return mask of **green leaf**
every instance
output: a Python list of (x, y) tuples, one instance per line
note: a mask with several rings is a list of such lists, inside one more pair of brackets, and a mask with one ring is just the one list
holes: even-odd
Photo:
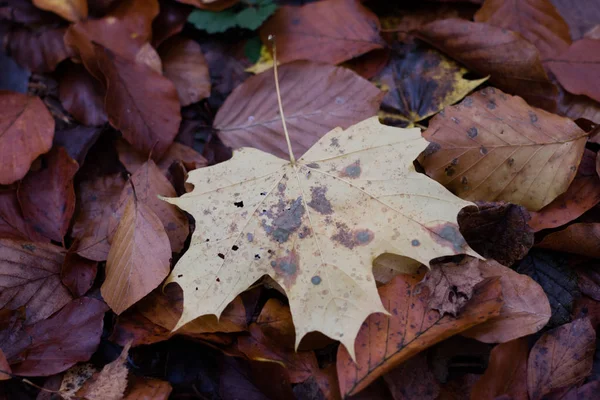
[(230, 9), (218, 12), (196, 9), (189, 16), (188, 21), (197, 28), (204, 30), (209, 33), (221, 33), (235, 27), (244, 28), (254, 30), (260, 27), (265, 20), (275, 12), (277, 5), (273, 3), (273, 0), (257, 0), (253, 2), (247, 2), (245, 6), (241, 4)]

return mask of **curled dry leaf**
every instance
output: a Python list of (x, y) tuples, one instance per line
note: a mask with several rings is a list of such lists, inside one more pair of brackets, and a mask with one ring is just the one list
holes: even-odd
[(74, 22), (87, 18), (88, 10), (87, 0), (33, 0), (33, 4), (37, 7), (44, 10), (50, 11), (60, 16), (69, 21)]
[(549, 301), (542, 287), (535, 281), (527, 275), (520, 274), (492, 260), (483, 261), (474, 260), (480, 271), (483, 278), (500, 277), (504, 302), (499, 315), (462, 333), (466, 336), (474, 338), (484, 343), (501, 343), (508, 342), (517, 338), (536, 333), (546, 325), (551, 317), (551, 309)]
[(180, 102), (183, 107), (199, 101), (210, 96), (211, 89), (211, 85), (208, 66), (201, 49), (200, 45), (193, 40), (180, 37), (173, 37), (166, 42), (159, 48), (159, 52), (164, 68), (164, 75), (173, 82), (177, 90)]
[(75, 195), (73, 183), (73, 179), (79, 167), (77, 162), (70, 157), (65, 149), (61, 147), (56, 147), (44, 158), (46, 166), (39, 170), (30, 172), (20, 183), (17, 194), (25, 219), (37, 232), (57, 242), (62, 242), (65, 235), (68, 230), (75, 208)]
[(79, 255), (94, 261), (103, 261), (107, 259), (110, 248), (108, 241), (110, 217), (116, 210), (125, 182), (121, 174), (115, 174), (95, 178), (91, 180), (82, 182), (77, 190), (79, 210), (72, 228), (71, 235), (78, 240), (76, 250)]
[(449, 107), (434, 117), (423, 135), (431, 144), (419, 160), (428, 174), (461, 198), (472, 200), (496, 201), (501, 200), (522, 205), (531, 210), (539, 210), (567, 190), (575, 175), (585, 148), (587, 136), (573, 121), (529, 106), (519, 97), (509, 95), (490, 87), (477, 92), (466, 98), (458, 105)]
[(549, 69), (556, 75), (558, 80), (565, 89), (572, 93), (586, 95), (597, 101), (600, 101), (600, 67), (600, 40), (585, 38), (575, 42), (563, 53), (547, 61)]
[(5, 239), (0, 239), (0, 308), (5, 308), (9, 310), (15, 310), (21, 307), (27, 307), (27, 316), (24, 324), (30, 325), (47, 318), (71, 301), (72, 297), (68, 290), (61, 282), (60, 275), (65, 256), (64, 250), (51, 244), (35, 243)]
[(497, 315), (502, 305), (502, 296), (500, 282), (496, 279), (486, 280), (476, 287), (472, 299), (458, 317), (446, 316), (442, 317), (437, 311), (428, 308), (428, 293), (424, 290), (418, 293), (416, 289), (423, 275), (399, 275), (389, 283), (379, 288), (379, 293), (389, 312), (389, 316), (378, 314), (370, 316), (363, 325), (357, 337), (356, 364), (344, 347), (339, 348), (337, 358), (337, 367), (342, 397), (356, 394), (382, 375), (426, 348)]
[(0, 348), (4, 353), (12, 368), (14, 374), (24, 376), (49, 376), (64, 371), (78, 362), (89, 360), (100, 342), (102, 331), (104, 314), (108, 309), (104, 302), (90, 298), (84, 297), (72, 301), (48, 319), (36, 323), (18, 331), (12, 330), (13, 334), (0, 340)]
[(535, 46), (524, 39), (518, 34), (495, 26), (454, 18), (432, 22), (418, 30), (419, 37), (464, 65), (471, 70), (485, 76), (490, 74), (490, 83), (507, 92), (521, 96), (530, 104), (551, 111), (555, 111), (557, 90), (556, 86), (550, 82), (541, 62), (539, 54)]
[(108, 235), (109, 242), (115, 243), (113, 237), (116, 233), (118, 225), (127, 206), (132, 198), (136, 195), (136, 202), (146, 204), (160, 220), (169, 239), (172, 252), (180, 252), (183, 248), (186, 240), (189, 234), (188, 218), (178, 208), (159, 199), (159, 196), (171, 197), (176, 196), (175, 190), (171, 184), (158, 168), (152, 160), (147, 160), (131, 177), (131, 182), (136, 191), (134, 196), (132, 185), (125, 185), (121, 194), (120, 200), (115, 212), (111, 215), (108, 227), (109, 237)]
[(460, 229), (467, 242), (473, 249), (486, 258), (491, 258), (503, 265), (509, 266), (526, 256), (534, 243), (534, 233), (527, 223), (530, 219), (530, 214), (524, 207), (513, 204), (501, 202), (496, 203), (486, 202), (476, 202), (477, 208), (466, 208), (462, 210), (458, 217)]
[(128, 202), (117, 227), (108, 256), (106, 267), (106, 278), (100, 289), (103, 297), (114, 312), (120, 314), (156, 288), (169, 273), (170, 267), (171, 250), (168, 237), (160, 219), (154, 212), (151, 207), (137, 200), (134, 195)]
[(278, 61), (282, 64), (298, 60), (308, 60), (333, 64), (338, 64), (375, 49), (382, 48), (384, 43), (379, 34), (379, 22), (377, 16), (359, 2), (348, 0), (326, 0), (298, 6), (282, 6), (275, 13), (261, 28), (259, 32), (263, 43), (270, 49), (271, 44), (268, 38), (272, 34), (276, 39)]
[(532, 213), (532, 217), (528, 224), (535, 232), (545, 229), (554, 228), (563, 225), (576, 219), (592, 208), (600, 202), (600, 177), (596, 170), (596, 154), (590, 150), (586, 149), (584, 153), (576, 175), (566, 192), (557, 197), (555, 200), (540, 210)]
[(508, 395), (511, 399), (518, 400), (528, 400), (527, 383), (527, 360), (529, 348), (526, 338), (521, 338), (496, 346), (491, 352), (488, 366), (482, 377), (474, 384), (470, 399), (476, 400), (492, 400), (500, 398), (503, 395)]
[(67, 28), (53, 28), (42, 30), (32, 31), (26, 28), (13, 28), (8, 32), (4, 38), (7, 52), (20, 65), (34, 72), (46, 73), (54, 71), (57, 65), (64, 60), (73, 55), (72, 51), (64, 44), (63, 38)]
[(104, 89), (99, 81), (89, 74), (81, 64), (69, 63), (66, 67), (65, 71), (61, 77), (59, 85), (59, 97), (63, 107), (73, 115), (77, 120), (85, 125), (101, 125), (108, 121), (104, 108)]
[(0, 108), (2, 112), (0, 116), (0, 154), (3, 161), (0, 165), (0, 184), (4, 185), (12, 183), (24, 177), (27, 173), (32, 162), (40, 155), (49, 151), (52, 145), (55, 123), (50, 113), (40, 98), (1, 90), (0, 95)]
[(482, 22), (519, 33), (526, 39), (537, 47), (543, 60), (550, 58), (565, 51), (571, 43), (571, 38), (568, 25), (558, 12), (550, 0), (486, 0), (482, 6), (475, 15), (475, 22)]
[(381, 125), (375, 116), (344, 130), (332, 130), (303, 155), (295, 164), (255, 149), (246, 148), (236, 152), (230, 161), (190, 172), (188, 182), (194, 184), (195, 190), (178, 198), (164, 199), (190, 213), (203, 228), (194, 232), (190, 247), (178, 263), (167, 281), (177, 283), (184, 289), (184, 309), (177, 328), (202, 314), (219, 314), (232, 299), (265, 274), (271, 276), (287, 292), (296, 330), (296, 345), (308, 332), (317, 331), (342, 342), (353, 354), (355, 336), (365, 318), (373, 312), (384, 312), (372, 275), (372, 259), (383, 252), (401, 254), (427, 264), (432, 258), (455, 254), (476, 254), (467, 246), (456, 225), (456, 216), (460, 209), (470, 204), (455, 197), (424, 175), (417, 173), (412, 162), (426, 145), (418, 129), (406, 130)]
[[(369, 82), (349, 70), (339, 67), (308, 62), (297, 62), (279, 67), (279, 80), (286, 119), (293, 148), (300, 155), (306, 151), (330, 130), (339, 127), (346, 128), (368, 117), (375, 115), (379, 106), (383, 93)], [(282, 125), (278, 112), (276, 92), (272, 71), (266, 71), (248, 79), (231, 94), (217, 113), (214, 123), (224, 144), (233, 148), (251, 146), (281, 157), (287, 157), (287, 148)]]
[(88, 380), (84, 384), (76, 393), (77, 397), (84, 398), (90, 400), (122, 400), (128, 383), (128, 369), (126, 365), (129, 351), (131, 344), (126, 344), (118, 358), (104, 366), (100, 372), (96, 373)]
[(596, 343), (596, 333), (588, 318), (582, 318), (554, 329), (544, 334), (535, 344), (531, 350), (528, 361), (527, 376), (528, 391), (531, 400), (539, 400), (555, 389), (570, 386), (581, 382), (591, 373)]
[(575, 223), (560, 231), (549, 234), (539, 243), (536, 246), (543, 248), (570, 253), (579, 254), (588, 257), (600, 258), (600, 227), (600, 223)]
[(430, 296), (428, 307), (438, 311), (441, 316), (448, 314), (456, 317), (468, 302), (472, 295), (474, 286), (483, 280), (482, 275), (478, 267), (478, 260), (473, 258), (459, 264), (454, 263), (434, 264), (431, 269), (425, 276), (418, 290), (426, 287)]

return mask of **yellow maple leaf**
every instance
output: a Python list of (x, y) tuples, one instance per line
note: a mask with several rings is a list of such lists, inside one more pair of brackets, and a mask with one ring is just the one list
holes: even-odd
[(285, 160), (256, 149), (245, 148), (235, 151), (232, 160), (190, 172), (188, 182), (194, 185), (194, 190), (178, 198), (164, 199), (195, 216), (196, 226), (189, 249), (176, 265), (166, 283), (177, 282), (184, 291), (184, 310), (175, 330), (199, 316), (207, 314), (220, 315), (230, 301), (264, 275), (269, 275), (283, 287), (289, 299), (296, 332), (296, 346), (307, 332), (317, 331), (342, 342), (353, 356), (355, 338), (362, 323), (370, 313), (386, 312), (379, 297), (372, 271), (372, 261), (382, 253), (400, 254), (426, 264), (433, 258), (457, 254), (477, 255), (466, 243), (456, 226), (459, 209), (472, 204), (453, 195), (438, 183), (415, 170), (412, 162), (428, 146), (419, 129), (405, 129), (383, 126), (374, 116), (344, 130), (338, 128), (330, 131), (298, 160)]

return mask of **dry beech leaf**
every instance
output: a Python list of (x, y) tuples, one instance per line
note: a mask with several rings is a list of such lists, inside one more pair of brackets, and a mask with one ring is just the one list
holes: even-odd
[(211, 86), (208, 65), (205, 59), (199, 44), (193, 40), (181, 37), (173, 37), (165, 42), (159, 49), (159, 53), (164, 67), (164, 75), (173, 82), (177, 90), (180, 102), (183, 107), (199, 101), (210, 96)]
[(579, 254), (588, 257), (600, 258), (600, 227), (600, 223), (575, 223), (560, 231), (551, 233), (544, 238), (541, 242), (536, 245), (538, 247), (575, 254)]
[(108, 256), (106, 267), (106, 278), (101, 288), (102, 297), (116, 314), (120, 314), (132, 305), (156, 288), (169, 273), (171, 253), (169, 239), (159, 217), (153, 212), (151, 207), (137, 200), (134, 195), (128, 202), (118, 225)]
[(458, 264), (454, 263), (435, 264), (425, 277), (419, 288), (420, 291), (423, 287), (427, 287), (430, 297), (428, 307), (438, 311), (441, 315), (450, 314), (455, 317), (469, 301), (472, 295), (474, 286), (475, 286), (484, 279), (478, 267), (478, 259), (470, 259), (470, 261)]
[(66, 371), (63, 376), (58, 391), (61, 397), (65, 400), (77, 400), (76, 394), (86, 381), (92, 377), (96, 370), (92, 364), (87, 363), (85, 364), (77, 364)]
[(42, 29), (35, 31), (25, 28), (14, 28), (7, 32), (4, 41), (8, 54), (20, 65), (34, 72), (47, 73), (54, 71), (58, 64), (69, 57), (73, 55), (71, 50), (64, 44), (63, 37), (67, 28), (58, 28)]
[(49, 244), (35, 243), (5, 239), (0, 239), (0, 308), (14, 310), (24, 306), (28, 309), (25, 324), (29, 325), (45, 319), (60, 309), (72, 300), (72, 296), (67, 288), (61, 282), (60, 275), (65, 256), (64, 250), (57, 246)]
[(356, 362), (355, 364), (345, 348), (340, 347), (337, 356), (337, 367), (342, 397), (354, 395), (381, 376), (428, 347), (497, 315), (502, 305), (502, 295), (500, 283), (497, 279), (486, 280), (476, 287), (472, 299), (456, 318), (449, 315), (443, 317), (436, 311), (428, 308), (428, 294), (426, 290), (417, 293), (417, 286), (424, 275), (399, 275), (389, 283), (379, 288), (379, 293), (389, 312), (389, 316), (378, 314), (370, 316), (363, 325), (358, 335), (357, 342)]
[(503, 91), (521, 96), (530, 104), (552, 112), (556, 109), (557, 87), (550, 82), (541, 62), (539, 54), (535, 46), (516, 33), (484, 23), (471, 22), (467, 20), (453, 18), (432, 22), (419, 29), (419, 37), (464, 65), (471, 70), (484, 76), (490, 75), (489, 82)]
[(260, 35), (264, 44), (270, 48), (269, 35), (275, 36), (277, 45), (278, 61), (282, 64), (298, 60), (308, 60), (333, 64), (338, 64), (375, 49), (382, 48), (384, 43), (379, 34), (379, 22), (377, 16), (359, 2), (351, 0), (326, 0), (306, 4), (302, 6), (282, 6), (275, 13), (260, 29)]
[(52, 145), (55, 123), (50, 113), (40, 98), (18, 93), (0, 90), (0, 108), (2, 112), (0, 116), (0, 147), (2, 162), (0, 166), (0, 185), (10, 184), (24, 177), (27, 173), (32, 162), (40, 155), (49, 151)]
[(575, 42), (563, 53), (547, 61), (550, 69), (556, 76), (561, 85), (568, 91), (574, 94), (579, 94), (586, 95), (597, 101), (600, 101), (600, 68), (598, 68), (600, 61), (600, 40), (585, 38)]
[(146, 377), (141, 377), (131, 374), (125, 395), (122, 400), (168, 400), (170, 394), (172, 390), (172, 386), (169, 382)]
[(527, 359), (529, 348), (526, 338), (520, 338), (494, 347), (491, 352), (488, 366), (485, 372), (473, 387), (470, 398), (473, 400), (494, 400), (505, 394), (509, 395), (512, 400), (529, 400), (527, 392)]
[(50, 11), (60, 16), (69, 21), (74, 22), (87, 18), (88, 10), (87, 0), (33, 0), (33, 4), (37, 7), (44, 10)]
[(152, 44), (156, 49), (167, 39), (181, 32), (187, 21), (188, 17), (193, 9), (187, 5), (168, 1), (159, 1), (160, 12), (153, 21), (152, 26)]
[[(306, 151), (330, 130), (339, 127), (346, 128), (376, 114), (382, 97), (383, 93), (368, 81), (360, 77), (353, 72), (344, 68), (308, 62), (297, 62), (281, 66), (278, 72), (282, 99), (292, 145), (295, 152), (302, 154)], [(234, 90), (217, 113), (214, 123), (224, 144), (233, 148), (251, 146), (281, 157), (289, 157), (278, 110), (275, 86), (272, 71), (266, 71), (248, 79)]]
[[(208, 162), (202, 155), (192, 148), (178, 142), (173, 142), (166, 152), (156, 163), (157, 166), (163, 174), (167, 175), (169, 169), (174, 162), (182, 162), (187, 171), (207, 166)], [(148, 161), (148, 158), (135, 151), (132, 146), (123, 140), (117, 140), (116, 144), (119, 160), (131, 174), (135, 174), (138, 169)]]
[(415, 171), (413, 160), (427, 146), (418, 129), (406, 130), (381, 125), (375, 116), (344, 130), (338, 128), (329, 132), (294, 164), (256, 149), (247, 148), (236, 151), (230, 161), (189, 172), (188, 183), (194, 184), (195, 190), (178, 198), (164, 199), (192, 214), (199, 228), (193, 234), (190, 247), (177, 264), (167, 282), (177, 282), (184, 290), (184, 310), (176, 329), (197, 317), (206, 314), (220, 315), (227, 303), (266, 273), (283, 287), (288, 296), (296, 330), (296, 345), (308, 332), (318, 331), (342, 343), (353, 353), (356, 334), (365, 318), (373, 312), (385, 312), (378, 295), (372, 272), (372, 259), (385, 252), (405, 255), (427, 265), (432, 258), (455, 254), (476, 254), (467, 246), (456, 225), (458, 210), (471, 204), (455, 197), (429, 178)]
[(492, 260), (483, 261), (472, 260), (479, 269), (483, 278), (500, 277), (504, 302), (499, 315), (462, 333), (464, 336), (471, 337), (486, 343), (502, 343), (537, 332), (547, 324), (552, 314), (549, 301), (542, 287), (528, 275), (520, 274)]
[[(574, 120), (581, 118), (583, 118), (593, 122), (596, 124), (600, 124), (600, 103), (584, 95), (574, 95), (561, 88), (557, 112), (561, 115), (566, 116)], [(590, 141), (593, 141), (593, 134), (590, 134)], [(600, 139), (600, 138), (596, 138), (596, 144)]]
[(576, 175), (566, 192), (557, 197), (555, 200), (537, 212), (533, 212), (532, 217), (528, 224), (536, 232), (544, 229), (555, 228), (565, 224), (576, 219), (592, 208), (600, 202), (600, 174), (596, 170), (597, 154), (586, 148)]
[(574, 177), (584, 151), (587, 135), (573, 121), (529, 106), (521, 98), (508, 95), (497, 89), (489, 87), (481, 90), (466, 98), (458, 105), (449, 107), (433, 118), (423, 135), (431, 144), (419, 160), (428, 174), (461, 198), (472, 200), (495, 201), (501, 200), (522, 205), (531, 210), (537, 211), (551, 202), (559, 195), (566, 191)]
[(74, 297), (81, 297), (87, 293), (91, 288), (96, 277), (98, 266), (98, 262), (86, 259), (77, 254), (71, 247), (67, 253), (61, 270), (61, 281), (69, 290)]
[(122, 400), (128, 383), (128, 369), (126, 365), (128, 354), (131, 344), (126, 344), (121, 353), (117, 359), (105, 365), (101, 371), (93, 375), (90, 379), (86, 381), (76, 394), (79, 397), (89, 400)]
[(475, 15), (475, 22), (482, 22), (519, 33), (526, 39), (537, 47), (543, 60), (550, 58), (565, 51), (571, 43), (569, 27), (550, 0), (486, 0), (482, 6)]
[(26, 240), (34, 242), (49, 242), (50, 240), (44, 237), (25, 221), (21, 208), (18, 202), (16, 189), (0, 189), (0, 238), (14, 239), (19, 240)]
[(553, 390), (582, 382), (591, 373), (596, 345), (596, 333), (588, 318), (582, 318), (561, 326), (545, 333), (535, 344), (531, 350), (528, 360), (527, 377), (528, 392), (531, 400), (538, 400), (542, 398)]
[(85, 125), (101, 125), (108, 121), (104, 108), (104, 90), (100, 82), (88, 73), (83, 66), (79, 64), (69, 63), (64, 73), (61, 77), (59, 85), (59, 98), (64, 108), (70, 113), (80, 122)]

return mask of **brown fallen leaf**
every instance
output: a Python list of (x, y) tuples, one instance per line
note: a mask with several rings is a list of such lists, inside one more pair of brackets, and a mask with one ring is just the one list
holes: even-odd
[(299, 60), (307, 60), (332, 64), (338, 64), (375, 49), (382, 48), (384, 43), (379, 34), (379, 22), (377, 16), (359, 2), (351, 0), (327, 0), (298, 6), (290, 6), (286, 5), (278, 8), (274, 15), (263, 24), (259, 31), (263, 43), (270, 49), (269, 35), (273, 35), (276, 41), (279, 63), (283, 64)]
[(413, 399), (428, 400), (436, 400), (440, 392), (440, 386), (432, 370), (429, 366), (425, 352), (422, 352), (411, 358), (386, 374), (383, 377), (389, 389), (394, 400), (409, 400)]
[(93, 261), (106, 261), (111, 246), (108, 241), (110, 216), (116, 211), (125, 182), (121, 174), (115, 174), (95, 178), (91, 180), (82, 182), (77, 190), (79, 210), (75, 218), (71, 234), (74, 238), (78, 239), (76, 251), (80, 255)]
[(16, 60), (18, 64), (34, 72), (46, 73), (54, 71), (58, 64), (73, 55), (72, 51), (65, 44), (63, 40), (66, 28), (42, 28), (38, 30), (32, 31), (26, 28), (13, 28), (5, 35), (4, 40), (5, 46), (8, 54)]
[(518, 34), (495, 26), (454, 18), (432, 22), (418, 30), (418, 37), (424, 40), (472, 70), (484, 76), (490, 75), (489, 82), (503, 91), (521, 96), (530, 104), (552, 112), (556, 109), (557, 87), (550, 82), (541, 62), (539, 54), (535, 46), (524, 39)]
[(76, 161), (79, 165), (83, 165), (85, 162), (87, 154), (96, 143), (105, 130), (103, 126), (86, 126), (77, 124), (65, 129), (57, 129), (54, 136), (53, 145), (55, 147), (62, 147), (66, 150), (70, 157)]
[(59, 96), (62, 106), (80, 122), (85, 125), (101, 125), (108, 121), (104, 108), (104, 89), (99, 81), (89, 74), (82, 65), (73, 63), (68, 63), (62, 76), (59, 83)]
[(74, 297), (82, 297), (90, 290), (96, 277), (98, 266), (97, 262), (83, 258), (71, 249), (69, 249), (64, 260), (60, 275), (61, 281), (69, 290)]
[(380, 314), (372, 315), (366, 320), (358, 334), (356, 348), (356, 364), (351, 358), (346, 349), (340, 345), (337, 357), (337, 367), (342, 397), (356, 394), (378, 378), (411, 357), (430, 346), (499, 314), (503, 302), (500, 282), (496, 279), (486, 280), (476, 287), (472, 299), (457, 318), (448, 315), (443, 317), (436, 311), (428, 308), (428, 294), (426, 290), (416, 293), (416, 288), (423, 275), (399, 275), (388, 284), (379, 288), (379, 292), (390, 316)]
[(72, 300), (72, 296), (67, 288), (61, 282), (60, 275), (65, 256), (64, 250), (57, 246), (41, 243), (35, 243), (5, 239), (0, 239), (0, 308), (15, 310), (21, 307), (27, 307), (26, 325), (30, 325), (49, 317)]
[(111, 214), (108, 226), (108, 239), (110, 243), (114, 243), (113, 236), (116, 236), (117, 228), (128, 204), (135, 195), (136, 201), (149, 207), (160, 220), (169, 239), (171, 251), (176, 253), (181, 251), (189, 234), (189, 229), (188, 218), (176, 207), (160, 200), (158, 196), (172, 197), (176, 195), (175, 189), (152, 160), (148, 160), (130, 177), (132, 185), (125, 185), (121, 194), (118, 205), (115, 211)]
[(2, 162), (0, 166), (0, 184), (5, 185), (10, 184), (24, 177), (27, 173), (32, 162), (40, 155), (49, 151), (52, 145), (55, 123), (50, 113), (40, 98), (8, 91), (0, 90), (0, 108), (2, 112), (0, 116), (0, 145)]
[(7, 380), (11, 379), (13, 377), (10, 375), (12, 372), (10, 366), (2, 350), (0, 350), (0, 381)]
[(586, 149), (584, 153), (576, 175), (565, 193), (562, 194), (549, 204), (537, 212), (532, 212), (532, 217), (528, 224), (536, 232), (544, 229), (555, 228), (575, 220), (600, 202), (600, 177), (596, 170), (596, 154), (590, 150)]
[(597, 24), (600, 19), (600, 10), (598, 7), (598, 0), (594, 0), (582, 2), (575, 2), (568, 0), (552, 0), (553, 5), (556, 7), (561, 16), (565, 19), (569, 26), (572, 39), (577, 40), (583, 37), (586, 32), (587, 32)]
[(436, 115), (423, 135), (431, 143), (420, 159), (427, 173), (461, 198), (472, 200), (496, 201), (501, 200), (522, 205), (531, 210), (537, 211), (551, 202), (559, 195), (566, 191), (574, 177), (584, 151), (587, 135), (571, 120), (529, 106), (519, 97), (507, 95), (499, 90), (491, 87), (481, 90), (466, 98), (460, 104), (446, 108), (443, 114)]
[(156, 49), (167, 39), (181, 32), (193, 8), (184, 4), (163, 0), (159, 0), (160, 13), (154, 19), (152, 23), (152, 44)]
[(161, 221), (150, 206), (138, 201), (134, 193), (127, 203), (115, 233), (109, 253), (106, 265), (106, 277), (101, 289), (102, 296), (114, 312), (118, 315), (145, 296), (158, 286), (168, 274), (170, 269), (171, 250), (169, 240)]
[(126, 344), (118, 358), (104, 366), (102, 370), (96, 373), (86, 381), (81, 388), (77, 391), (76, 396), (84, 398), (88, 400), (122, 400), (128, 383), (128, 375), (129, 371), (126, 365), (129, 351), (131, 344)]
[(552, 314), (549, 301), (542, 287), (528, 275), (520, 274), (492, 260), (483, 261), (475, 260), (483, 278), (500, 277), (504, 302), (498, 315), (462, 333), (465, 336), (473, 338), (486, 343), (504, 343), (525, 336), (536, 333), (546, 325), (550, 319)]
[(475, 15), (475, 22), (485, 22), (491, 25), (517, 32), (538, 48), (543, 61), (565, 51), (571, 43), (569, 27), (550, 0), (486, 0), (482, 6)]
[[(189, 171), (207, 166), (209, 162), (202, 155), (192, 148), (178, 142), (173, 142), (166, 152), (156, 163), (156, 165), (162, 173), (168, 176), (169, 169), (174, 162), (182, 162), (187, 171)], [(116, 147), (120, 161), (125, 167), (130, 174), (135, 174), (139, 168), (147, 162), (148, 158), (135, 151), (132, 146), (123, 140), (117, 140)]]
[(527, 359), (529, 351), (529, 347), (526, 338), (521, 338), (512, 341), (500, 344), (492, 350), (488, 366), (482, 377), (476, 382), (470, 395), (471, 400), (494, 400), (505, 394), (510, 396), (512, 400), (528, 400), (527, 383)]
[(600, 243), (600, 223), (575, 223), (560, 231), (552, 233), (544, 237), (542, 241), (535, 245), (538, 247), (582, 255), (588, 257), (600, 258), (600, 246), (597, 245)]
[(168, 400), (169, 396), (172, 391), (172, 387), (170, 383), (162, 380), (144, 377), (141, 377), (131, 374), (129, 378), (129, 382), (124, 396), (122, 400)]
[(295, 348), (295, 332), (291, 312), (287, 306), (277, 299), (271, 297), (263, 307), (259, 316), (256, 321), (256, 325), (260, 328), (264, 335), (268, 337), (275, 342), (287, 348)]
[[(574, 120), (581, 118), (584, 118), (597, 124), (600, 124), (600, 103), (584, 95), (574, 95), (561, 88), (557, 112), (561, 115), (566, 116)], [(590, 135), (590, 140), (592, 140), (592, 135)]]
[[(76, 393), (82, 387), (84, 383), (92, 377), (97, 371), (91, 363), (86, 363), (84, 364), (77, 364), (67, 370), (62, 376), (58, 375), (58, 377), (62, 379), (58, 388), (58, 392), (62, 399), (67, 400), (77, 400)], [(46, 382), (44, 386), (47, 388), (48, 383)], [(36, 400), (45, 400), (38, 397)]]
[(422, 290), (425, 286), (428, 290), (429, 298), (428, 308), (438, 311), (441, 316), (449, 314), (455, 317), (458, 315), (471, 298), (475, 286), (483, 280), (481, 273), (478, 267), (479, 261), (477, 258), (467, 259), (459, 264), (450, 262), (446, 263), (437, 263), (433, 265), (430, 271), (429, 270), (416, 290)]
[(553, 390), (582, 382), (591, 372), (596, 341), (596, 332), (586, 317), (561, 326), (545, 333), (535, 344), (531, 350), (528, 360), (527, 375), (527, 383), (530, 400), (538, 400), (542, 398)]
[[(330, 130), (339, 127), (346, 128), (368, 117), (375, 115), (379, 106), (383, 93), (368, 81), (344, 68), (308, 62), (296, 62), (279, 67), (279, 82), (283, 99), (290, 137), (294, 151), (301, 155)], [(281, 119), (278, 114), (277, 100), (272, 71), (267, 71), (249, 78), (232, 92), (215, 116), (214, 127), (219, 129), (219, 135), (224, 144), (235, 149), (240, 147), (251, 146), (281, 157), (287, 157), (287, 149)]]
[(75, 175), (79, 168), (78, 163), (70, 157), (63, 147), (55, 147), (44, 158), (46, 166), (36, 171), (31, 171), (19, 184), (17, 195), (26, 222), (38, 232), (54, 241), (61, 242), (68, 230), (75, 208), (75, 196), (73, 180)]
[(32, 228), (25, 220), (18, 202), (16, 188), (5, 188), (0, 191), (0, 238), (32, 241), (33, 242), (47, 242), (50, 241)]
[(586, 95), (597, 101), (600, 101), (600, 85), (598, 81), (600, 77), (598, 65), (600, 64), (600, 40), (585, 38), (575, 42), (564, 52), (547, 61), (548, 68), (555, 74), (557, 79), (565, 89), (574, 94), (581, 94)]
[(476, 202), (477, 208), (464, 208), (459, 214), (458, 220), (461, 232), (471, 247), (481, 255), (487, 258), (491, 258), (503, 265), (509, 266), (526, 256), (534, 243), (534, 234), (528, 223), (530, 219), (530, 214), (524, 207), (509, 203)]
[(96, 350), (101, 338), (104, 315), (108, 308), (104, 302), (91, 298), (83, 297), (72, 301), (48, 319), (44, 320), (20, 330), (10, 330), (11, 336), (2, 338), (0, 331), (0, 347), (10, 364), (14, 374), (24, 376), (49, 376), (64, 371), (78, 362), (88, 360)]
[(87, 18), (88, 12), (87, 0), (33, 0), (33, 4), (37, 7), (44, 10), (50, 11), (60, 16), (69, 21), (74, 22)]
[(177, 90), (180, 102), (183, 107), (199, 101), (210, 96), (211, 86), (208, 65), (205, 59), (199, 44), (193, 40), (180, 37), (172, 37), (159, 48), (159, 52), (164, 68), (164, 76), (170, 79), (174, 84)]

